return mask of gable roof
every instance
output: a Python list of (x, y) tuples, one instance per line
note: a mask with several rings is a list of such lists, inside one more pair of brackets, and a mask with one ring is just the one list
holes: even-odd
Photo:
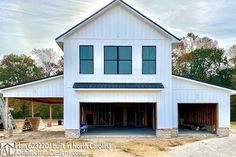
[(90, 20), (94, 18), (101, 13), (115, 4), (118, 3), (122, 4), (140, 16), (153, 25), (169, 36), (177, 42), (181, 40), (180, 39), (174, 35), (158, 24), (156, 23), (155, 22), (144, 15), (137, 10), (132, 7), (128, 4), (121, 0), (114, 0), (108, 4), (104, 7), (93, 14), (84, 20), (73, 27), (71, 28), (67, 31), (62, 34), (55, 39), (57, 42), (61, 42), (62, 38), (66, 36), (75, 30), (80, 26), (83, 24), (84, 24)]
[[(204, 85), (215, 88), (222, 90), (224, 90), (232, 93), (233, 95), (236, 94), (236, 89), (226, 88), (228, 87), (223, 87), (218, 85), (212, 84), (195, 79), (182, 76), (174, 74), (172, 74), (173, 79), (174, 78), (181, 79), (181, 80), (188, 81)], [(64, 74), (58, 74), (60, 75), (56, 75), (52, 76), (39, 79), (27, 82), (21, 83), (22, 84), (17, 84), (13, 86), (6, 87), (1, 89), (0, 90), (4, 91), (5, 90), (21, 87), (23, 86), (32, 84), (41, 82), (50, 80), (62, 77), (64, 77)], [(165, 87), (161, 84), (158, 85), (160, 85), (160, 89)], [(73, 87), (74, 88), (78, 88), (78, 87), (76, 84), (75, 86), (76, 82)]]
[(179, 79), (186, 81), (193, 82), (195, 83), (204, 85), (210, 87), (216, 88), (218, 89), (227, 91), (233, 93), (231, 94), (236, 94), (236, 89), (231, 88), (227, 87), (214, 84), (208, 83), (210, 82), (205, 82), (201, 80), (196, 79), (183, 76), (175, 74), (172, 74), (173, 77)]
[(45, 81), (49, 81), (50, 80), (59, 78), (64, 77), (64, 74), (56, 74), (58, 75), (48, 76), (50, 77), (45, 77), (29, 81), (18, 83), (20, 84), (16, 84), (14, 85), (8, 86), (1, 88), (0, 89), (2, 91), (8, 90), (11, 89), (20, 87), (33, 84), (38, 83)]

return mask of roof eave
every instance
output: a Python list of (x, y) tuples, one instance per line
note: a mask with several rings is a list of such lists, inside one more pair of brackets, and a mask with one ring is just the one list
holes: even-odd
[(110, 6), (120, 1), (118, 0), (114, 0), (102, 8), (97, 11), (93, 14), (77, 24), (62, 34), (56, 38), (55, 37), (56, 42), (62, 42), (64, 41), (64, 37), (71, 33), (72, 32), (76, 29), (77, 29), (77, 27), (85, 23), (93, 18), (95, 18), (97, 16), (106, 9)]
[(165, 89), (163, 88), (157, 88), (159, 89), (155, 88), (149, 88), (145, 89), (141, 88), (104, 88), (106, 89), (102, 88), (73, 88), (74, 91), (161, 91)]
[(224, 87), (219, 86), (211, 84), (197, 80), (191, 79), (192, 78), (187, 78), (182, 76), (174, 75), (175, 74), (171, 75), (176, 78), (184, 80), (193, 82), (208, 86), (214, 88), (215, 88), (229, 92), (230, 92), (230, 95), (235, 95), (236, 94), (236, 90), (231, 89)]
[(156, 27), (168, 36), (172, 41), (172, 43), (179, 43), (180, 41), (180, 39), (174, 35), (158, 24), (149, 18), (144, 15), (140, 12), (125, 2), (121, 0), (114, 0), (90, 16), (70, 29), (59, 36), (55, 39), (57, 43), (62, 42), (64, 42), (64, 38), (68, 35), (72, 33), (81, 25), (82, 25), (88, 21), (92, 19), (97, 17), (101, 13), (111, 6), (117, 4), (115, 3), (119, 3), (128, 8), (141, 17), (145, 19), (150, 23)]
[(13, 89), (18, 88), (25, 86), (28, 86), (29, 85), (38, 83), (47, 81), (60, 78), (65, 76), (63, 75), (65, 74), (60, 74), (58, 75), (52, 76), (44, 78), (38, 79), (39, 80), (34, 80), (24, 83), (15, 85), (8, 87), (7, 87), (0, 89), (0, 92), (4, 92), (4, 91)]

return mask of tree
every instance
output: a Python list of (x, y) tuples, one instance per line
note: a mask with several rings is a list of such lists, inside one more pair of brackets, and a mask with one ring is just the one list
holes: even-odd
[(228, 51), (227, 56), (229, 60), (230, 64), (232, 67), (236, 68), (236, 44), (235, 44), (231, 46)]
[(46, 76), (49, 76), (47, 77), (57, 74), (58, 69), (62, 68), (57, 65), (57, 64), (59, 56), (59, 54), (57, 52), (50, 48), (45, 48), (47, 49), (33, 49), (32, 53), (36, 58), (37, 64), (44, 69)]
[(181, 69), (183, 70), (187, 68), (185, 63), (185, 59), (188, 59), (183, 56), (183, 55), (187, 53), (191, 53), (193, 51), (197, 49), (203, 49), (218, 48), (218, 42), (208, 37), (200, 37), (196, 35), (193, 33), (188, 33), (186, 37), (183, 37), (178, 45), (173, 51), (172, 56), (173, 68), (173, 72), (176, 73), (180, 73), (179, 69), (180, 70)]
[(56, 74), (63, 74), (64, 70), (63, 67), (64, 69), (64, 58), (65, 57), (61, 56), (57, 63), (57, 69)]
[(236, 44), (235, 44), (231, 46), (228, 51), (227, 55), (230, 67), (234, 70), (234, 72), (233, 70), (234, 74), (232, 78), (232, 83), (235, 88), (236, 88)]
[(35, 60), (34, 60), (29, 57), (25, 55), (19, 55), (9, 54), (11, 55), (4, 56), (4, 57), (0, 64), (0, 81), (2, 84), (2, 86), (8, 86), (17, 84), (28, 81), (34, 80), (42, 77), (43, 76), (43, 72), (42, 68), (37, 67), (36, 64)]
[(181, 66), (178, 67), (178, 72), (177, 74), (192, 78), (193, 78), (211, 83), (230, 87), (232, 84), (231, 80), (233, 76), (233, 69), (230, 68), (226, 57), (224, 54), (224, 50), (223, 49), (215, 48), (204, 48), (206, 49), (200, 48), (202, 49), (197, 49), (189, 53), (182, 54), (179, 58), (178, 61)]

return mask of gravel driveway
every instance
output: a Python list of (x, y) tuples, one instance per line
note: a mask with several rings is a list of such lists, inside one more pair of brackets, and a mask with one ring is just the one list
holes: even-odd
[(231, 132), (230, 136), (228, 137), (220, 138), (216, 138), (208, 139), (192, 143), (181, 146), (176, 147), (171, 149), (169, 152), (173, 157), (236, 157), (236, 132)]

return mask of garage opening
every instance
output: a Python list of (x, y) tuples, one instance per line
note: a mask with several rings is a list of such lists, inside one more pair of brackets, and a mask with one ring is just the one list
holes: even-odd
[(132, 135), (155, 135), (156, 121), (156, 103), (81, 103), (80, 108), (80, 118), (81, 122), (87, 122), (88, 126), (88, 130), (87, 135), (95, 135), (93, 136), (102, 135)]
[(184, 103), (182, 104), (178, 104), (178, 117), (179, 131), (180, 135), (182, 133), (211, 133), (215, 134), (218, 123), (217, 108), (217, 104), (204, 104), (194, 103), (192, 104), (188, 103)]

